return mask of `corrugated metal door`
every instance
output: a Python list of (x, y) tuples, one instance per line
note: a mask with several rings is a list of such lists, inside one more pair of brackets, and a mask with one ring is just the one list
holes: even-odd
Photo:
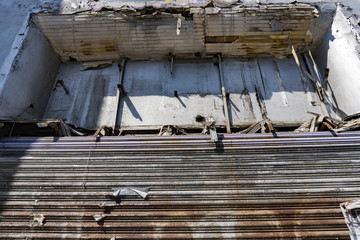
[[(349, 239), (348, 231), (339, 207), (341, 202), (359, 197), (360, 133), (350, 133), (333, 136), (329, 133), (302, 135), (281, 134), (277, 135), (232, 135), (221, 137), (219, 144), (212, 143), (209, 136), (152, 137), (54, 138), (8, 138), (0, 141), (1, 158), (0, 165), (1, 176), (0, 239), (152, 239), (156, 238), (171, 239), (320, 239)], [(138, 194), (129, 194), (115, 199), (110, 196), (116, 188), (150, 188), (145, 200)]]

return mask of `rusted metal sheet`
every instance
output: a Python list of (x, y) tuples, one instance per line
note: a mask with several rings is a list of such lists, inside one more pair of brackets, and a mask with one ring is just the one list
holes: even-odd
[(308, 4), (298, 4), (269, 4), (254, 6), (249, 6), (238, 4), (226, 8), (212, 7), (192, 7), (177, 9), (151, 9), (138, 11), (126, 9), (117, 11), (90, 11), (73, 14), (60, 14), (40, 13), (35, 16), (35, 22), (49, 40), (55, 50), (64, 62), (76, 61), (119, 60), (122, 55), (135, 60), (142, 60), (167, 58), (170, 53), (180, 57), (189, 58), (211, 56), (220, 52), (227, 56), (255, 56), (261, 53), (268, 53), (278, 56), (290, 55), (289, 40), (300, 50), (312, 41), (309, 31), (310, 23), (316, 9)]
[[(220, 136), (217, 143), (211, 142), (210, 136), (146, 137), (115, 137), (5, 138), (0, 141), (0, 169), (1, 177), (0, 208), (1, 214), (0, 239), (32, 238), (37, 239), (198, 239), (295, 239), (301, 238), (318, 239), (349, 239), (348, 231), (338, 204), (359, 197), (360, 132), (349, 132), (334, 136), (329, 133), (294, 134), (230, 135)], [(120, 189), (134, 189), (131, 194), (122, 193), (120, 197), (113, 193)], [(135, 192), (142, 189), (149, 189), (146, 195)]]

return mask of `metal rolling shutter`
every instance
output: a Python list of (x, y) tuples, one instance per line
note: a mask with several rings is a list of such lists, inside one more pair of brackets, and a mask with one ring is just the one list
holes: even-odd
[[(0, 165), (1, 176), (0, 233), (1, 239), (143, 239), (296, 239), (350, 239), (339, 205), (342, 202), (359, 197), (360, 183), (359, 169), (360, 155), (360, 133), (353, 132), (333, 136), (329, 133), (304, 134), (300, 135), (285, 134), (271, 135), (230, 135), (221, 137), (218, 144), (211, 143), (209, 136), (151, 137), (105, 137), (96, 139), (84, 137), (58, 138), (5, 138), (0, 141), (1, 160)], [(135, 194), (116, 201), (107, 196), (113, 192), (113, 187), (150, 187), (146, 200)], [(93, 215), (103, 214), (103, 220), (95, 222)], [(33, 221), (42, 215), (45, 221)]]

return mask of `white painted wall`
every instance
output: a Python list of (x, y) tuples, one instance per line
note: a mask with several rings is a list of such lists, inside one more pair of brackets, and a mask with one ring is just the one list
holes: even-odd
[[(45, 37), (39, 29), (34, 25), (30, 23), (25, 32), (25, 36), (15, 56), (12, 60), (10, 65), (7, 72), (3, 74), (0, 83), (0, 119), (9, 119), (13, 120), (30, 119), (41, 119), (44, 112), (53, 87), (54, 82), (60, 63), (59, 57), (55, 53)], [(33, 108), (28, 107), (32, 104)]]
[(345, 116), (360, 112), (360, 44), (356, 39), (346, 18), (340, 8), (336, 12), (332, 26), (329, 29), (321, 45), (317, 49), (315, 53), (315, 57), (321, 71), (323, 72), (325, 68), (329, 68), (329, 85), (327, 89), (329, 93), (334, 99), (334, 104), (338, 106), (337, 113), (341, 116)]

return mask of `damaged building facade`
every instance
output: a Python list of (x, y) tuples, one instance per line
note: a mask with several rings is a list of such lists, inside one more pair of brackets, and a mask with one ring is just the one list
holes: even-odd
[(0, 239), (305, 239), (356, 239), (359, 235), (359, 199), (360, 107), (360, 8), (355, 1), (328, 2), (248, 1), (104, 1), (50, 0), (38, 2), (17, 0), (12, 3), (1, 3), (0, 25), (4, 28), (1, 38), (5, 39), (0, 54), (0, 159), (1, 178), (0, 215)]

